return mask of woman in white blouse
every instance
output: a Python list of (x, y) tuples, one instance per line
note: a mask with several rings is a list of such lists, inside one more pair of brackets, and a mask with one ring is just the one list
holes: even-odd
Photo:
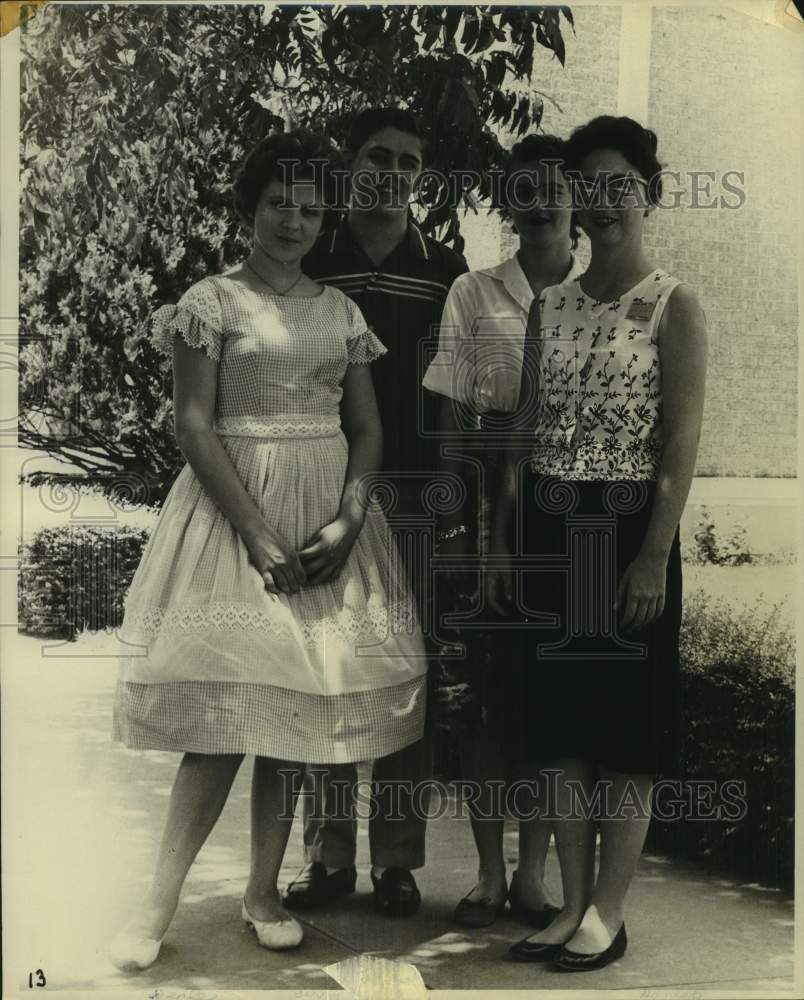
[[(519, 397), (525, 336), (531, 305), (544, 288), (567, 280), (582, 270), (572, 252), (577, 237), (570, 206), (570, 190), (563, 172), (564, 143), (551, 135), (532, 135), (513, 146), (498, 205), (509, 212), (520, 240), (517, 253), (497, 266), (462, 274), (453, 284), (445, 304), (437, 352), (424, 377), (423, 386), (442, 395), (443, 440), (462, 456), (442, 458), (442, 470), (465, 483), (467, 504), (441, 520), (437, 554), (451, 561), (450, 579), (463, 607), (477, 607), (479, 575), (459, 569), (460, 558), (482, 553), (488, 511), (483, 498), (492, 491), (509, 415), (515, 408)], [(503, 851), (504, 810), (496, 799), (520, 757), (515, 716), (521, 677), (521, 659), (515, 650), (521, 637), (509, 627), (522, 616), (496, 602), (478, 617), (475, 628), (459, 632), (466, 658), (442, 659), (438, 686), (449, 728), (458, 736), (464, 781), (476, 783), (471, 823), (479, 857), (478, 882), (456, 908), (455, 921), (469, 927), (489, 927), (509, 902), (513, 913), (535, 927), (545, 928), (557, 913), (544, 887), (544, 867), (551, 826), (537, 816), (519, 823), (519, 866), (508, 889)]]

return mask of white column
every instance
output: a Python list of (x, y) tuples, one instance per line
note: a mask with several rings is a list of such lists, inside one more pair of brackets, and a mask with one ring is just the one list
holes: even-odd
[(621, 17), (617, 114), (631, 117), (642, 124), (647, 122), (648, 108), (653, 4), (644, 0), (638, 2), (624, 3), (621, 9)]

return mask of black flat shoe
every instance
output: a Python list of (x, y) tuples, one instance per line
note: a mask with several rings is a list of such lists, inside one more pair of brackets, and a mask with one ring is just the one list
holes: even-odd
[(484, 928), (492, 925), (505, 910), (506, 902), (505, 896), (500, 902), (495, 902), (488, 897), (477, 900), (472, 900), (467, 896), (460, 900), (454, 912), (453, 919), (456, 924), (469, 928)]
[(371, 872), (371, 877), (374, 888), (374, 910), (383, 916), (405, 917), (415, 914), (419, 908), (421, 900), (420, 894), (415, 881), (410, 871), (399, 867), (388, 867), (379, 879)]
[(555, 960), (554, 966), (556, 970), (571, 972), (580, 971), (591, 971), (602, 968), (622, 957), (626, 950), (627, 944), (627, 936), (624, 922), (609, 946), (603, 951), (597, 953), (585, 954), (573, 952), (562, 946), (560, 951)]
[(337, 898), (354, 892), (357, 874), (354, 866), (338, 870), (328, 875), (325, 866), (319, 862), (312, 862), (304, 867), (297, 877), (288, 886), (282, 898), (283, 904), (287, 910), (306, 911), (315, 909)]
[(510, 959), (521, 962), (551, 962), (555, 960), (563, 948), (563, 944), (555, 944), (530, 942), (525, 938), (510, 947), (508, 953)]
[(545, 930), (560, 912), (560, 908), (547, 904), (540, 909), (534, 909), (527, 906), (521, 899), (516, 888), (516, 873), (514, 873), (508, 895), (508, 903), (510, 912), (513, 917), (539, 930)]

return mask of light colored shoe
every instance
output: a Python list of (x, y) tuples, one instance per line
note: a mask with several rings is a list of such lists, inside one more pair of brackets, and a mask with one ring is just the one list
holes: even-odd
[(153, 965), (157, 958), (161, 949), (162, 939), (156, 940), (151, 938), (147, 938), (124, 927), (113, 939), (109, 947), (109, 956), (114, 965), (123, 972), (141, 971)]
[(274, 950), (291, 949), (301, 944), (303, 937), (303, 931), (301, 925), (293, 918), (277, 921), (259, 921), (249, 915), (244, 898), (242, 905), (241, 915), (244, 922), (255, 930), (259, 944), (263, 947)]

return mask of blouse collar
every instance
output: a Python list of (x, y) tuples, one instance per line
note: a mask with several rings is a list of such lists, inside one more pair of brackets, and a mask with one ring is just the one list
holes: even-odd
[[(519, 262), (518, 258), (515, 253), (508, 259), (493, 267), (480, 269), (480, 272), (502, 282), (506, 290), (525, 312), (528, 312), (533, 301), (534, 295), (527, 278)], [(571, 252), (571, 264), (569, 270), (560, 283), (568, 281), (583, 273), (585, 269), (580, 263), (575, 254)]]

